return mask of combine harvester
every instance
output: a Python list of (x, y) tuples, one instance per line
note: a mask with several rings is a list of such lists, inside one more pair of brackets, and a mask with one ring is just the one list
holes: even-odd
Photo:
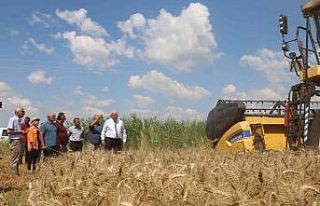
[[(289, 149), (295, 150), (304, 148), (319, 149), (320, 137), (320, 102), (315, 101), (311, 101), (312, 97), (320, 96), (320, 59), (319, 55), (320, 47), (320, 0), (312, 0), (302, 5), (301, 9), (306, 22), (305, 27), (298, 26), (296, 30), (296, 38), (292, 40), (286, 41), (284, 36), (288, 34), (287, 16), (281, 15), (279, 16), (280, 29), (282, 36), (282, 49), (285, 57), (290, 60), (290, 71), (295, 73), (301, 82), (292, 86), (286, 101), (241, 100), (219, 100), (214, 108), (210, 112), (207, 119), (206, 133), (208, 138), (212, 140), (212, 147), (221, 150), (229, 152), (238, 152), (243, 151), (250, 152), (256, 150), (260, 151), (269, 150), (279, 150), (281, 151)], [(295, 43), (296, 47), (295, 51), (290, 50), (290, 45)], [(311, 24), (312, 18), (315, 26), (315, 31), (312, 30)], [(313, 31), (315, 33), (316, 41), (313, 36)]]

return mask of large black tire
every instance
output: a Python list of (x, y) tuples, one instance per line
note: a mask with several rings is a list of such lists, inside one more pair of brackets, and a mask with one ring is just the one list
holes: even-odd
[(210, 111), (207, 118), (206, 127), (206, 134), (209, 139), (214, 140), (214, 142), (218, 142), (218, 141), (225, 132), (233, 125), (239, 122), (244, 120), (244, 114), (246, 110), (245, 104), (240, 102), (232, 103), (227, 103), (223, 101), (218, 101), (217, 105)]

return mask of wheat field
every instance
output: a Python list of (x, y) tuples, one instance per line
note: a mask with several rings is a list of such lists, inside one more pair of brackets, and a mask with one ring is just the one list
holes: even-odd
[[(315, 151), (298, 151), (251, 153), (228, 154), (214, 151), (210, 148), (205, 136), (203, 122), (180, 122), (173, 120), (160, 121), (154, 118), (143, 120), (133, 116), (125, 120), (129, 137), (124, 153), (119, 154), (107, 153), (103, 151), (92, 152), (87, 149), (81, 153), (68, 153), (41, 163), (39, 170), (32, 174), (27, 174), (25, 165), (23, 165), (21, 176), (14, 176), (10, 174), (8, 145), (0, 142), (0, 205), (32, 205), (36, 206), (71, 205), (77, 206), (82, 205), (113, 205), (117, 206), (146, 205), (265, 205), (320, 205), (320, 154)], [(84, 125), (89, 124), (85, 120)]]
[[(171, 151), (172, 150), (144, 150), (126, 151), (120, 154), (100, 152), (87, 152), (67, 155), (52, 159), (43, 165), (38, 173), (23, 176), (25, 183), (22, 188), (9, 195), (4, 192), (0, 195), (1, 204), (6, 205), (121, 205), (125, 206), (136, 205), (320, 205), (320, 158), (316, 152), (290, 152), (280, 153), (274, 152), (232, 155), (215, 152), (205, 146), (196, 148)], [(15, 193), (15, 201), (10, 200)], [(11, 180), (19, 184), (17, 180)]]

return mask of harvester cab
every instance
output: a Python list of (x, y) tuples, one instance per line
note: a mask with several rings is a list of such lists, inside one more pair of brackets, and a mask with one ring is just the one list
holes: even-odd
[[(316, 147), (314, 139), (319, 140), (320, 131), (311, 133), (310, 124), (311, 126), (311, 116), (317, 116), (318, 110), (312, 110), (311, 105), (311, 101), (312, 97), (320, 96), (320, 92), (319, 88), (320, 84), (320, 62), (319, 58), (320, 38), (320, 0), (312, 0), (302, 5), (301, 8), (305, 22), (305, 26), (298, 26), (296, 29), (295, 38), (291, 40), (286, 40), (286, 36), (288, 33), (288, 24), (287, 17), (283, 15), (279, 16), (280, 32), (282, 35), (282, 49), (285, 57), (287, 57), (290, 61), (290, 71), (294, 71), (300, 81), (299, 83), (291, 87), (285, 107), (285, 119), (286, 135), (289, 147), (292, 149), (302, 148), (306, 146)], [(296, 51), (289, 49), (293, 43)], [(315, 29), (311, 26), (313, 22)], [(315, 33), (316, 40), (314, 37)]]

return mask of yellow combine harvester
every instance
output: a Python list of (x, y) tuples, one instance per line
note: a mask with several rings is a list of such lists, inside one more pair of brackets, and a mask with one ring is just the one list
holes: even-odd
[(287, 147), (285, 122), (284, 113), (284, 109), (282, 106), (285, 102), (277, 101), (247, 100), (219, 100), (215, 108), (208, 114), (207, 126), (206, 130), (208, 138), (213, 139), (212, 146), (217, 149), (232, 152), (245, 151), (250, 152), (254, 150), (285, 150)]
[[(206, 131), (208, 138), (212, 140), (212, 146), (218, 150), (222, 150), (232, 152), (262, 150), (277, 150), (282, 151), (287, 149), (312, 148), (319, 148), (320, 138), (320, 112), (319, 108), (320, 102), (310, 101), (313, 96), (320, 96), (320, 58), (319, 54), (320, 48), (320, 0), (312, 0), (302, 5), (301, 9), (306, 22), (305, 26), (298, 26), (296, 30), (296, 38), (288, 41), (284, 40), (288, 32), (287, 17), (283, 15), (279, 16), (280, 30), (282, 37), (282, 49), (285, 57), (290, 60), (290, 71), (294, 71), (301, 82), (292, 86), (289, 92), (288, 98), (284, 101), (230, 100), (219, 100), (215, 108), (211, 110), (208, 116)], [(292, 43), (296, 43), (293, 51), (289, 48)], [(315, 27), (315, 31), (312, 30), (311, 23), (313, 20)], [(312, 36), (315, 32), (316, 40)], [(315, 66), (309, 65), (311, 61)], [(301, 39), (301, 33), (305, 34)]]
[(284, 118), (279, 116), (260, 116), (246, 116), (244, 120), (232, 126), (224, 133), (219, 141), (215, 147), (219, 150), (223, 150), (231, 152), (245, 151), (250, 152), (254, 150), (279, 150), (281, 151), (287, 148), (284, 123)]

